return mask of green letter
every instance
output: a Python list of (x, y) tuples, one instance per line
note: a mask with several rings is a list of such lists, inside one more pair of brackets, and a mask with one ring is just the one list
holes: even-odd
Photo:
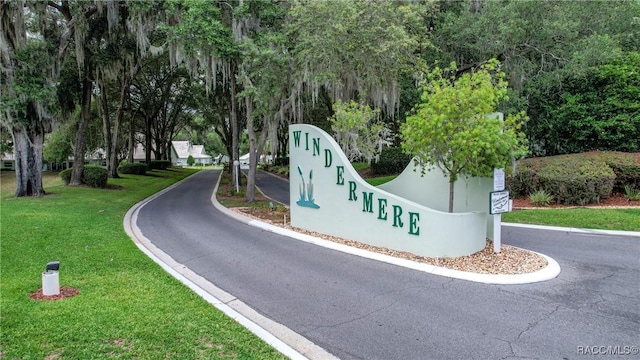
[(313, 156), (315, 156), (319, 155), (320, 151), (320, 138), (313, 138)]
[(363, 207), (362, 211), (364, 212), (368, 212), (373, 213), (373, 203), (372, 198), (373, 192), (369, 192), (369, 193), (363, 191)]
[(394, 216), (393, 227), (403, 227), (403, 223), (401, 220), (402, 210), (401, 206), (395, 205), (393, 205), (393, 210)]
[(357, 200), (357, 196), (355, 192), (356, 190), (357, 185), (356, 184), (354, 181), (349, 181), (349, 201), (355, 201)]
[(332, 154), (330, 150), (331, 149), (325, 149), (325, 167), (330, 167), (332, 163)]
[(309, 148), (309, 133), (307, 133), (309, 132), (305, 133), (306, 143), (305, 151), (306, 149), (308, 152)]
[(297, 131), (293, 131), (294, 143), (294, 147), (298, 148), (300, 144), (300, 139), (301, 131), (299, 130)]
[(339, 185), (344, 185), (344, 180), (343, 176), (344, 170), (344, 166), (338, 166), (336, 167), (337, 171), (337, 180), (336, 184)]
[(420, 233), (420, 229), (417, 223), (419, 220), (419, 213), (409, 212), (409, 219), (410, 223), (409, 230), (409, 234), (414, 235), (419, 235)]
[(387, 215), (386, 210), (387, 200), (382, 198), (379, 198), (378, 201), (379, 204), (378, 219), (383, 220), (387, 220)]

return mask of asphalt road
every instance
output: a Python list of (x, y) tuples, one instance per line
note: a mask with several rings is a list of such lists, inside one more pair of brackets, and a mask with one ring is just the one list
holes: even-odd
[[(138, 215), (138, 225), (146, 237), (176, 260), (236, 297), (263, 315), (289, 328), (342, 359), (585, 359), (584, 354), (618, 351), (631, 353), (627, 358), (638, 358), (637, 350), (640, 343), (640, 238), (582, 235), (517, 228), (503, 228), (503, 242), (541, 252), (556, 259), (563, 269), (558, 278), (540, 283), (525, 285), (489, 285), (447, 278), (338, 252), (251, 227), (228, 217), (213, 207), (210, 199), (219, 171), (199, 172), (143, 207)], [(257, 184), (266, 191), (263, 183)]]

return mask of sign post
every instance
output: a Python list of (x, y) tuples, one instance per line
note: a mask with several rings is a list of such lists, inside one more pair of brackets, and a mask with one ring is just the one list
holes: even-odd
[(233, 164), (235, 171), (235, 177), (236, 193), (240, 192), (239, 191), (239, 178), (240, 166), (239, 168), (240, 162), (237, 160), (236, 159), (233, 163)]
[(493, 184), (493, 192), (490, 193), (490, 214), (493, 215), (493, 245), (494, 253), (500, 253), (501, 247), (501, 213), (509, 211), (509, 191), (504, 191), (505, 185), (505, 174), (504, 169), (494, 169)]

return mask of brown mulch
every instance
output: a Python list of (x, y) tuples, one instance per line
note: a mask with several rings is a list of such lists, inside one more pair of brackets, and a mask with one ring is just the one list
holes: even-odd
[(548, 206), (540, 206), (534, 205), (527, 197), (517, 198), (513, 199), (513, 207), (515, 210), (522, 209), (540, 209), (549, 208), (553, 209), (564, 208), (575, 208), (579, 207), (590, 208), (640, 208), (640, 201), (630, 201), (622, 194), (614, 194), (610, 197), (602, 200), (598, 203), (593, 203), (582, 205), (568, 205), (553, 203)]
[(79, 290), (73, 287), (61, 286), (60, 289), (60, 294), (56, 295), (47, 296), (43, 295), (42, 288), (39, 289), (33, 293), (31, 293), (29, 297), (32, 299), (42, 301), (48, 301), (59, 300), (79, 295)]

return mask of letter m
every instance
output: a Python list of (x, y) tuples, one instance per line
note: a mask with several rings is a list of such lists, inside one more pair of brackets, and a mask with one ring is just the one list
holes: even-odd
[(365, 212), (373, 213), (373, 204), (372, 197), (373, 193), (371, 192), (368, 193), (363, 191), (363, 206), (362, 211)]

